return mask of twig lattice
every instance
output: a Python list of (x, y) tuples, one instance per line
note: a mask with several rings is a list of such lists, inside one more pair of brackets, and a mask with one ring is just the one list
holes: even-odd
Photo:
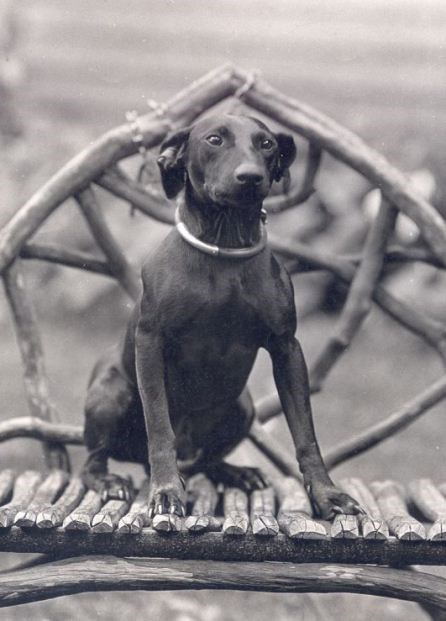
[[(119, 165), (120, 160), (157, 147), (172, 128), (185, 126), (226, 98), (242, 98), (245, 104), (305, 138), (310, 148), (302, 187), (293, 189), (286, 195), (267, 199), (264, 206), (271, 212), (280, 212), (306, 200), (311, 195), (324, 150), (360, 173), (383, 193), (382, 205), (359, 256), (339, 256), (317, 250), (307, 245), (269, 235), (273, 251), (292, 261), (293, 271), (325, 270), (349, 286), (347, 300), (335, 330), (310, 373), (313, 391), (320, 390), (330, 370), (352, 341), (374, 303), (399, 324), (425, 340), (446, 364), (446, 325), (418, 311), (396, 297), (379, 282), (384, 263), (421, 261), (440, 269), (446, 268), (446, 223), (434, 207), (416, 193), (403, 174), (351, 132), (309, 106), (280, 94), (261, 79), (227, 65), (204, 76), (159, 108), (109, 132), (72, 159), (21, 207), (0, 232), (0, 271), (16, 329), (24, 369), (25, 389), (31, 416), (0, 422), (0, 442), (20, 436), (42, 440), (46, 462), (52, 473), (42, 484), (40, 473), (28, 472), (18, 476), (11, 500), (0, 511), (0, 527), (7, 530), (15, 520), (34, 521), (39, 533), (14, 528), (1, 538), (2, 550), (72, 554), (110, 552), (118, 556), (151, 554), (189, 560), (129, 560), (101, 557), (52, 563), (42, 574), (40, 567), (4, 574), (0, 582), (0, 607), (91, 589), (237, 588), (295, 592), (307, 590), (361, 592), (417, 601), (427, 607), (446, 609), (444, 579), (409, 571), (356, 565), (352, 568), (324, 563), (307, 564), (303, 569), (284, 561), (324, 560), (328, 554), (334, 563), (362, 559), (364, 563), (443, 562), (442, 550), (429, 542), (415, 548), (396, 540), (390, 542), (380, 511), (404, 513), (392, 525), (397, 537), (407, 538), (407, 523), (420, 527), (408, 514), (398, 487), (388, 482), (377, 486), (380, 508), (360, 480), (344, 480), (344, 487), (359, 497), (369, 514), (349, 522), (342, 517), (332, 525), (332, 540), (325, 541), (325, 527), (312, 519), (310, 503), (296, 481), (300, 476), (296, 460), (266, 434), (261, 424), (282, 411), (276, 393), (256, 403), (257, 419), (251, 430), (251, 440), (288, 479), (279, 480), (280, 505), (276, 520), (271, 489), (252, 498), (250, 516), (246, 499), (235, 490), (226, 491), (225, 539), (212, 531), (221, 527), (214, 515), (217, 493), (201, 485), (194, 490), (194, 507), (185, 527), (191, 532), (211, 531), (199, 536), (177, 533), (166, 538), (146, 530), (148, 481), (132, 504), (103, 507), (96, 492), (85, 492), (79, 479), (73, 478), (63, 494), (52, 503), (68, 479), (69, 464), (65, 444), (83, 444), (81, 427), (57, 423), (57, 414), (50, 399), (39, 331), (23, 276), (24, 260), (42, 260), (114, 278), (133, 300), (139, 295), (139, 278), (110, 231), (94, 191), (98, 185), (152, 219), (173, 225), (173, 208), (156, 189), (129, 178)], [(327, 467), (333, 467), (378, 444), (412, 422), (446, 396), (446, 380), (442, 377), (391, 415), (326, 453)], [(74, 196), (103, 258), (52, 244), (38, 244), (30, 240), (49, 215), (69, 198)], [(411, 493), (418, 508), (434, 522), (427, 539), (444, 541), (445, 500), (431, 482), (415, 482)], [(398, 210), (409, 216), (418, 225), (425, 242), (425, 248), (387, 247)], [(14, 476), (8, 471), (3, 472), (0, 493), (4, 501), (10, 493)], [(359, 524), (364, 538), (385, 539), (385, 547), (367, 547), (357, 537)], [(87, 531), (84, 538), (69, 535), (73, 531)], [(275, 566), (251, 561), (276, 560)], [(36, 508), (32, 516), (28, 506), (31, 499)], [(250, 560), (229, 564), (220, 560)], [(117, 528), (116, 538), (108, 533)], [(286, 535), (277, 535), (279, 526)]]
[[(361, 173), (383, 192), (383, 200), (379, 214), (369, 232), (361, 257), (350, 257), (330, 255), (303, 244), (270, 235), (270, 244), (276, 252), (286, 258), (297, 259), (296, 271), (325, 270), (349, 285), (349, 294), (335, 331), (313, 367), (311, 377), (313, 391), (320, 390), (324, 380), (342, 353), (347, 349), (374, 302), (397, 322), (422, 338), (446, 361), (446, 325), (419, 312), (391, 294), (379, 283), (383, 264), (389, 262), (422, 261), (442, 269), (446, 266), (446, 224), (435, 208), (418, 195), (401, 173), (354, 134), (316, 110), (276, 91), (258, 77), (254, 80), (247, 74), (231, 66), (224, 66), (209, 73), (162, 106), (138, 119), (139, 135), (136, 141), (133, 124), (126, 124), (108, 132), (65, 165), (17, 212), (0, 232), (0, 269), (16, 327), (25, 371), (25, 386), (32, 418), (25, 417), (0, 423), (0, 441), (17, 436), (34, 437), (44, 441), (48, 465), (68, 468), (63, 443), (82, 443), (81, 429), (67, 425), (54, 425), (57, 418), (49, 397), (39, 336), (31, 301), (24, 287), (21, 259), (38, 259), (114, 277), (131, 298), (136, 299), (139, 291), (139, 278), (111, 233), (103, 216), (94, 191), (94, 185), (101, 186), (147, 216), (164, 223), (173, 224), (173, 211), (167, 200), (155, 189), (133, 180), (119, 167), (119, 160), (137, 154), (141, 142), (146, 150), (155, 148), (172, 128), (189, 124), (214, 105), (229, 97), (240, 96), (246, 105), (270, 117), (309, 141), (309, 153), (303, 185), (286, 196), (267, 199), (265, 206), (271, 211), (281, 211), (301, 202), (310, 196), (324, 150)], [(382, 421), (327, 454), (327, 463), (332, 467), (377, 444), (410, 423), (446, 396), (446, 382), (442, 379)], [(52, 212), (71, 196), (76, 198), (92, 234), (105, 258), (100, 258), (58, 246), (32, 243), (30, 239)], [(425, 249), (388, 248), (388, 242), (398, 209), (416, 221), (426, 243)], [(266, 445), (262, 435), (261, 425), (257, 424), (252, 429), (252, 440), (284, 474), (295, 477), (299, 474), (292, 459), (288, 459), (280, 446)], [(258, 418), (262, 423), (281, 412), (279, 398), (274, 394), (257, 404)]]

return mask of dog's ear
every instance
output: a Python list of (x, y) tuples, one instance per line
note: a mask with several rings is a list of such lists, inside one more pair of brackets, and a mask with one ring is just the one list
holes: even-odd
[(168, 136), (161, 146), (160, 150), (160, 154), (157, 160), (161, 175), (162, 184), (167, 197), (170, 199), (175, 197), (183, 187), (185, 179), (185, 163), (184, 158), (187, 147), (187, 143), (191, 129), (189, 126)]
[(275, 136), (278, 146), (277, 158), (273, 172), (273, 179), (276, 181), (280, 181), (287, 172), (289, 168), (295, 159), (297, 151), (294, 139), (290, 134), (278, 133)]

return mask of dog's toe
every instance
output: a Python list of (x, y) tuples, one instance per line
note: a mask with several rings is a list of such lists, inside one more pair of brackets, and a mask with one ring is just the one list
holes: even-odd
[(116, 475), (107, 475), (98, 481), (98, 487), (97, 491), (99, 492), (104, 503), (110, 500), (122, 500), (128, 502), (131, 500), (133, 493), (133, 487), (132, 482), (128, 479), (123, 478)]
[(149, 510), (149, 516), (152, 517), (156, 515), (168, 514), (175, 515), (179, 517), (184, 517), (186, 513), (185, 506), (182, 499), (173, 491), (161, 491), (153, 494)]
[(259, 489), (263, 489), (269, 485), (268, 480), (259, 468), (237, 466), (223, 462), (209, 471), (208, 476), (216, 483), (222, 483), (229, 487), (236, 487), (248, 493)]

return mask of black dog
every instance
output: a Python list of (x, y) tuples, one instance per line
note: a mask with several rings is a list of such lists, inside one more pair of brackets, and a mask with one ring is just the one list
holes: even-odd
[(177, 211), (177, 226), (145, 262), (142, 271), (143, 293), (121, 343), (97, 364), (89, 388), (86, 406), (85, 442), (90, 453), (82, 475), (87, 485), (108, 497), (123, 497), (128, 493), (126, 480), (107, 474), (107, 458), (144, 463), (151, 476), (151, 513), (184, 513), (185, 492), (178, 468), (190, 472), (205, 471), (212, 479), (251, 488), (263, 486), (262, 476), (255, 469), (242, 469), (223, 463), (223, 457), (245, 438), (254, 414), (246, 383), (259, 348), (264, 347), (271, 355), (275, 381), (296, 449), (296, 455), (314, 505), (321, 516), (327, 519), (337, 512), (351, 513), (360, 510), (355, 501), (334, 486), (322, 461), (313, 426), (306, 366), (299, 342), (295, 339), (296, 319), (293, 290), (289, 276), (265, 244), (265, 235), (262, 220), (262, 203), (274, 180), (279, 181), (295, 158), (296, 150), (292, 136), (272, 133), (261, 121), (248, 117), (223, 115), (200, 120), (194, 127), (178, 131), (164, 142), (158, 162), (167, 197), (174, 198), (184, 187), (185, 191)]

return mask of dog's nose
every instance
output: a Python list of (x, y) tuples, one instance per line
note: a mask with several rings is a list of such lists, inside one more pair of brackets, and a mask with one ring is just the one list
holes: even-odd
[(264, 175), (256, 167), (248, 166), (239, 166), (235, 172), (235, 177), (238, 182), (244, 185), (259, 185), (264, 179)]

